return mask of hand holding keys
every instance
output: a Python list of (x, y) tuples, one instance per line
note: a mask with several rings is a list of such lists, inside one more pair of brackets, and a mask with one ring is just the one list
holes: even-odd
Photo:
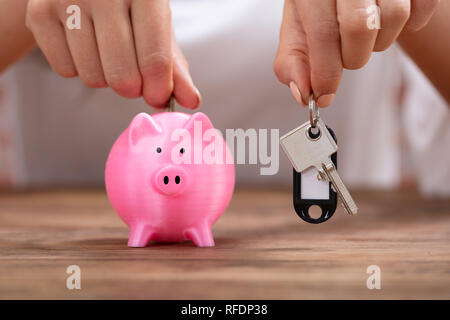
[(338, 194), (342, 202), (344, 207), (349, 214), (357, 214), (357, 207), (349, 192), (343, 183), (337, 172), (336, 167), (330, 157), (337, 152), (338, 147), (330, 132), (319, 116), (318, 108), (310, 96), (310, 121), (293, 130), (281, 137), (280, 142), (282, 147), (296, 171), (300, 173), (311, 167), (315, 167), (319, 174), (318, 179), (326, 180), (330, 181), (334, 189)]

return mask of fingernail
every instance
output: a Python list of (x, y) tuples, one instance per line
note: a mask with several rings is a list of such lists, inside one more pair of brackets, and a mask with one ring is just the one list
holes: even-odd
[(298, 104), (305, 106), (304, 102), (303, 102), (301, 94), (297, 85), (292, 81), (291, 80), (290, 85), (291, 92)]
[(326, 94), (328, 95), (323, 95), (319, 97), (317, 101), (317, 105), (322, 108), (327, 107), (331, 104), (335, 96), (335, 94)]
[(196, 88), (195, 87), (195, 92), (197, 96), (197, 105), (193, 108), (196, 109), (200, 108), (200, 107), (202, 103), (202, 98), (200, 93), (198, 89)]

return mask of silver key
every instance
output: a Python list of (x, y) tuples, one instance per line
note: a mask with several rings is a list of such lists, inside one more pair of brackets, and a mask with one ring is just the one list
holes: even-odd
[(330, 157), (339, 149), (337, 145), (320, 117), (317, 117), (314, 121), (316, 126), (313, 130), (311, 122), (307, 122), (299, 127), (291, 131), (279, 139), (282, 147), (296, 171), (301, 172), (310, 167), (314, 167), (319, 171), (320, 178), (329, 180), (340, 198), (344, 207), (349, 214), (357, 214), (357, 207), (349, 192), (343, 183), (337, 172), (337, 171)]

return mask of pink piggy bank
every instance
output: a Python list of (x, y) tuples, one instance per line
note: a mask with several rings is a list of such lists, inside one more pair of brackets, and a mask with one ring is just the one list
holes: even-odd
[(120, 217), (130, 228), (128, 247), (145, 247), (150, 240), (162, 242), (179, 242), (191, 239), (198, 247), (212, 247), (214, 243), (211, 228), (228, 206), (233, 192), (235, 180), (235, 170), (231, 153), (220, 133), (215, 129), (207, 116), (202, 113), (188, 114), (176, 112), (163, 112), (151, 116), (145, 113), (138, 114), (113, 145), (106, 163), (105, 176), (106, 189), (111, 204)]

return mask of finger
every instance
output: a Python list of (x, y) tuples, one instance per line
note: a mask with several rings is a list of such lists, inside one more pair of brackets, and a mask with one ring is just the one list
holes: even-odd
[(53, 70), (63, 77), (75, 77), (77, 73), (75, 66), (73, 62), (69, 48), (67, 44), (64, 29), (54, 12), (49, 2), (45, 2), (29, 1), (28, 6), (26, 20), (26, 24), (33, 34), (37, 44), (46, 57)]
[(379, 31), (373, 51), (383, 51), (390, 47), (398, 37), (408, 20), (410, 15), (411, 4), (411, 0), (378, 0), (378, 4), (380, 8), (381, 24), (381, 28)]
[(176, 99), (179, 104), (187, 108), (194, 109), (198, 108), (201, 104), (201, 97), (200, 93), (193, 83), (189, 70), (188, 64), (180, 49), (174, 39), (172, 43), (173, 53), (173, 77), (174, 87), (173, 92)]
[(323, 0), (319, 1), (301, 0), (296, 0), (297, 8), (303, 26), (307, 37), (308, 49), (308, 54), (311, 72), (310, 71), (312, 89), (318, 105), (321, 107), (325, 107), (331, 104), (338, 87), (342, 74), (342, 60), (341, 56), (339, 28), (336, 13), (336, 9), (335, 0)]
[(168, 0), (149, 1), (147, 0), (136, 0), (132, 2), (131, 14), (137, 52), (137, 57), (140, 71), (143, 78), (143, 96), (147, 103), (157, 108), (164, 108), (173, 90), (173, 75), (171, 13)]
[(309, 59), (307, 53), (307, 42), (306, 37), (294, 0), (286, 0), (284, 5), (283, 18), (280, 33), (280, 39), (276, 56), (274, 62), (274, 71), (280, 82), (289, 86), (296, 101), (301, 105), (305, 106), (308, 102), (311, 89), (310, 84), (310, 74)]
[(98, 50), (94, 27), (92, 21), (84, 12), (81, 16), (81, 28), (69, 30), (68, 28), (65, 28), (66, 37), (80, 80), (89, 87), (94, 88), (102, 88), (108, 86), (105, 79)]
[(136, 98), (141, 96), (142, 88), (142, 80), (138, 68), (134, 45), (133, 34), (129, 16), (129, 9), (124, 1), (111, 1), (107, 11), (102, 8), (95, 9), (95, 5), (102, 5), (103, 2), (92, 2), (93, 12), (93, 19), (97, 42), (102, 66), (106, 82), (120, 95), (127, 98)]
[(409, 31), (417, 31), (425, 27), (431, 18), (438, 5), (441, 0), (411, 0), (411, 15), (405, 27)]
[(369, 28), (368, 23), (369, 19), (373, 18), (375, 14), (369, 9), (376, 8), (376, 0), (337, 0), (337, 10), (340, 27), (343, 65), (347, 69), (358, 69), (363, 67), (369, 60), (377, 38), (378, 30)]

